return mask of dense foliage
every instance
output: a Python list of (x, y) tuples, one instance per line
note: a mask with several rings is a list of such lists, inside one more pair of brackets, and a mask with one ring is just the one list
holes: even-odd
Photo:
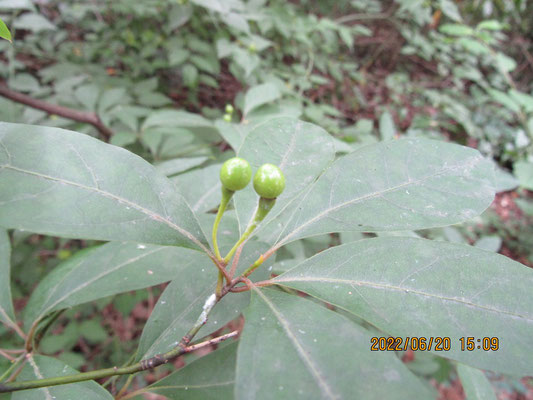
[[(94, 371), (119, 365), (131, 379), (109, 372), (69, 385), (0, 394), (0, 399), (129, 398), (148, 391), (172, 398), (363, 398), (435, 398), (448, 385), (461, 385), (468, 398), (492, 398), (495, 392), (527, 393), (532, 375), (533, 261), (533, 8), (529, 1), (378, 0), (324, 1), (235, 0), (0, 1), (0, 43), (0, 323), (0, 388), (36, 379), (77, 376), (77, 370)], [(450, 350), (414, 351), (371, 351), (372, 337), (404, 338), (450, 338)], [(244, 158), (240, 176), (232, 176), (226, 160)], [(192, 340), (207, 352), (183, 355)], [(169, 364), (144, 374), (160, 356)], [(470, 352), (468, 338), (480, 339)]]

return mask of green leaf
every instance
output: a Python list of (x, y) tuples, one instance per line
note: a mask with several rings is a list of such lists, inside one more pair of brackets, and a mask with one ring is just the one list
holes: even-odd
[(387, 111), (381, 114), (379, 121), (379, 127), (380, 135), (382, 140), (388, 140), (393, 139), (396, 132), (396, 128), (391, 114)]
[(174, 30), (182, 26), (187, 23), (190, 19), (193, 13), (193, 8), (191, 4), (175, 4), (171, 7), (167, 21), (167, 29), (170, 31)]
[(0, 229), (0, 321), (4, 323), (8, 326), (12, 326), (16, 325), (15, 320), (15, 316), (12, 302), (11, 291), (10, 266), (11, 250), (11, 246), (9, 237), (7, 233), (4, 229)]
[(24, 13), (15, 19), (13, 23), (13, 28), (20, 29), (29, 30), (33, 32), (39, 32), (45, 30), (55, 30), (57, 29), (50, 21), (40, 14), (34, 13)]
[[(248, 134), (238, 152), (238, 156), (248, 160), (254, 172), (264, 163), (271, 163), (277, 165), (282, 171), (286, 180), (286, 186), (284, 192), (276, 199), (276, 204), (264, 221), (264, 225), (281, 212), (291, 199), (299, 195), (303, 189), (312, 183), (333, 160), (335, 149), (330, 135), (320, 127), (291, 117), (279, 117), (260, 124)], [(237, 192), (234, 196), (234, 201), (242, 232), (251, 219), (257, 205), (258, 197), (254, 190), (252, 184), (243, 190)]]
[(220, 72), (220, 66), (217, 58), (213, 55), (210, 56), (206, 55), (194, 55), (190, 57), (191, 63), (195, 65), (200, 71), (203, 71), (213, 75), (218, 75)]
[[(195, 323), (200, 315), (206, 301), (215, 291), (217, 271), (213, 264), (205, 262), (189, 265), (181, 271), (180, 276), (169, 284), (161, 296), (144, 328), (140, 341), (138, 351), (138, 359), (150, 357), (171, 350)], [(228, 322), (238, 317), (243, 309), (249, 304), (249, 293), (229, 293), (214, 308), (205, 324), (200, 331), (197, 337), (199, 338), (221, 328)], [(257, 259), (268, 247), (264, 242), (250, 241), (244, 249), (236, 273), (241, 273)], [(228, 246), (221, 246), (221, 252), (225, 253), (235, 241), (235, 237)], [(264, 273), (270, 264), (260, 266)]]
[(232, 400), (234, 387), (237, 343), (231, 343), (197, 360), (148, 387), (149, 392), (160, 394), (172, 400)]
[(439, 31), (442, 33), (447, 34), (453, 36), (469, 36), (473, 35), (474, 31), (471, 27), (465, 25), (459, 24), (445, 24), (440, 26)]
[(462, 18), (458, 9), (456, 5), (453, 1), (454, 0), (440, 0), (440, 6), (443, 13), (446, 16), (452, 20), (456, 22), (461, 22)]
[(497, 398), (493, 389), (489, 381), (483, 372), (479, 370), (459, 363), (457, 367), (457, 372), (461, 381), (467, 400), (496, 400)]
[(193, 65), (189, 63), (188, 63), (183, 66), (182, 70), (182, 74), (183, 84), (189, 88), (193, 88), (197, 86), (198, 82), (198, 69)]
[(485, 236), (481, 238), (477, 241), (475, 242), (474, 246), (481, 249), (492, 252), (497, 253), (501, 247), (502, 243), (502, 239), (499, 236), (493, 235), (489, 236)]
[(26, 92), (34, 92), (40, 89), (39, 81), (35, 77), (30, 74), (24, 73), (20, 73), (9, 79), (8, 86), (14, 90)]
[(243, 15), (236, 13), (231, 12), (229, 13), (224, 13), (220, 14), (220, 17), (228, 26), (245, 33), (250, 34), (250, 31), (248, 23), (246, 19)]
[(476, 55), (487, 54), (489, 54), (491, 50), (490, 49), (487, 45), (474, 38), (461, 37), (456, 41), (461, 45), (467, 50)]
[(150, 92), (142, 95), (139, 99), (139, 103), (144, 106), (149, 107), (160, 107), (168, 105), (173, 103), (171, 99), (161, 93), (155, 92)]
[(183, 158), (178, 158), (162, 162), (155, 165), (156, 169), (161, 173), (167, 176), (170, 176), (178, 174), (200, 165), (204, 163), (209, 157), (185, 157)]
[(170, 66), (174, 66), (175, 67), (180, 65), (186, 61), (189, 58), (190, 54), (189, 50), (186, 49), (182, 47), (174, 47), (176, 48), (171, 48), (168, 53), (169, 61)]
[(247, 124), (234, 124), (219, 120), (215, 122), (216, 129), (217, 128), (224, 139), (234, 150), (238, 150), (241, 146), (245, 138), (250, 131), (250, 126)]
[[(407, 337), (450, 337), (451, 349), (445, 352), (433, 351), (438, 355), (480, 368), (518, 375), (530, 375), (533, 371), (529, 357), (519, 357), (520, 354), (530, 354), (533, 350), (531, 335), (533, 327), (533, 301), (531, 289), (533, 285), (533, 271), (525, 266), (500, 255), (459, 244), (410, 238), (390, 237), (364, 240), (335, 247), (320, 253), (273, 280), (277, 283), (300, 290), (353, 313), (392, 336)], [(459, 338), (466, 336), (481, 339), (485, 337), (498, 337), (500, 345), (497, 351), (461, 351)]]
[(147, 117), (142, 126), (143, 131), (158, 127), (169, 128), (177, 128), (175, 127), (185, 128), (195, 133), (204, 139), (210, 139), (219, 140), (218, 132), (211, 121), (198, 114), (190, 113), (185, 111), (165, 109), (154, 112)]
[(275, 101), (281, 97), (281, 93), (276, 85), (272, 83), (266, 83), (257, 85), (250, 88), (245, 95), (244, 100), (243, 114), (246, 115), (251, 111), (265, 104)]
[(34, 291), (25, 309), (24, 316), (25, 326), (29, 326), (35, 321), (39, 320), (52, 311), (73, 307), (77, 305), (116, 294), (144, 288), (172, 280), (178, 276), (191, 265), (195, 265), (205, 262), (205, 258), (202, 254), (192, 250), (168, 246), (158, 246), (130, 243), (120, 243), (116, 242), (83, 250), (59, 265), (48, 275), (42, 280)]
[(526, 113), (528, 113), (533, 112), (533, 96), (529, 95), (530, 94), (523, 93), (513, 89), (509, 90), (509, 95), (519, 104), (523, 107)]
[(113, 106), (123, 103), (127, 103), (126, 89), (122, 87), (118, 88), (114, 88), (104, 91), (99, 100), (98, 105), (99, 114), (103, 113)]
[[(12, 395), (12, 400), (49, 400), (53, 399), (58, 400), (86, 399), (97, 400), (112, 400), (113, 396), (94, 381), (83, 382), (44, 388), (14, 392)], [(77, 371), (60, 361), (49, 357), (31, 354), (26, 357), (27, 361), (25, 366), (17, 379), (19, 381), (28, 380), (32, 380), (77, 374)]]
[(194, 154), (193, 150), (206, 145), (193, 132), (187, 129), (177, 127), (171, 128), (163, 127), (165, 128), (155, 128), (144, 131), (141, 136), (141, 140), (151, 151), (155, 158), (171, 158)]
[(516, 68), (517, 65), (515, 60), (501, 52), (497, 52), (495, 57), (496, 59), (497, 65), (499, 69), (506, 73), (512, 71)]
[(503, 29), (504, 27), (501, 22), (500, 22), (496, 20), (486, 20), (479, 23), (476, 28), (478, 30), (487, 30), (498, 31)]
[(514, 173), (518, 180), (521, 186), (529, 190), (533, 190), (533, 163), (525, 161), (521, 161), (514, 163), (513, 167)]
[(121, 148), (106, 144), (89, 136), (61, 129), (18, 124), (0, 123), (0, 225), (6, 228), (14, 228), (61, 237), (145, 242), (157, 244), (182, 246), (209, 251), (205, 246), (206, 240), (197, 220), (185, 201), (167, 178), (157, 172), (154, 167), (139, 157)]
[(255, 69), (259, 66), (260, 62), (260, 58), (255, 54), (250, 53), (250, 52), (237, 47), (232, 49), (232, 56), (233, 60), (244, 72), (244, 78), (248, 78)]
[(100, 92), (100, 90), (98, 86), (91, 84), (87, 84), (89, 85), (85, 85), (77, 87), (74, 92), (74, 95), (79, 102), (84, 106), (84, 108), (90, 111), (95, 111), (98, 99)]
[(12, 37), (10, 32), (8, 28), (4, 22), (0, 19), (0, 37), (9, 41), (12, 42)]
[(314, 399), (415, 399), (434, 398), (433, 392), (416, 378), (392, 352), (371, 352), (370, 347), (371, 334), (363, 328), (340, 315), (303, 298), (270, 289), (253, 289), (251, 305), (245, 312), (246, 323), (240, 339), (237, 358), (236, 399), (293, 399), (297, 398)]
[(518, 181), (513, 174), (504, 169), (499, 166), (494, 161), (495, 171), (495, 188), (497, 193), (512, 190), (519, 186), (519, 182)]
[(221, 164), (214, 164), (203, 168), (194, 170), (180, 175), (172, 179), (176, 187), (184, 196), (190, 205), (194, 213), (203, 213), (215, 208), (220, 203), (221, 197), (221, 191), (220, 172)]
[(472, 218), (484, 211), (490, 204), (494, 196), (493, 181), (493, 168), (489, 161), (482, 157), (477, 150), (449, 143), (419, 138), (388, 141), (362, 147), (334, 162), (306, 192), (301, 195), (270, 224), (278, 227), (277, 237), (268, 236), (273, 240), (277, 240), (276, 248), (296, 239), (324, 233), (352, 231), (366, 232), (412, 230), (455, 224)]
[(208, 9), (216, 12), (225, 13), (229, 12), (229, 4), (231, 3), (226, 4), (226, 3), (220, 0), (191, 0), (191, 2), (197, 5)]
[(5, 10), (23, 9), (28, 10), (35, 11), (35, 7), (31, 0), (0, 0), (0, 9)]
[(489, 89), (487, 90), (490, 96), (497, 102), (503, 105), (510, 110), (517, 113), (520, 112), (520, 107), (518, 103), (511, 97), (506, 93), (495, 89)]

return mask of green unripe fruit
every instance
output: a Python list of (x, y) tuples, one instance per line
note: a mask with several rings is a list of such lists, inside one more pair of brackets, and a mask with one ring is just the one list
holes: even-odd
[(223, 120), (227, 122), (232, 122), (232, 116), (230, 114), (226, 114), (223, 116)]
[(231, 104), (227, 104), (225, 107), (225, 112), (228, 114), (232, 114), (234, 112), (234, 108)]
[(257, 171), (255, 175), (253, 184), (255, 190), (260, 197), (267, 199), (273, 199), (278, 197), (283, 191), (285, 187), (285, 178), (281, 170), (276, 166), (272, 164), (263, 164)]
[(220, 173), (220, 177), (223, 187), (231, 191), (236, 191), (245, 188), (251, 180), (252, 172), (251, 168), (248, 162), (241, 158), (235, 157), (226, 161), (222, 166)]

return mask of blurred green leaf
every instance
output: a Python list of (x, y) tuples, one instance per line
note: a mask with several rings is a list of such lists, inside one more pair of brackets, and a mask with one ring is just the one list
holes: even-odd
[(493, 389), (489, 381), (482, 371), (462, 364), (458, 364), (457, 371), (466, 396), (466, 400), (496, 400), (497, 398)]
[(262, 105), (273, 102), (281, 97), (281, 93), (276, 85), (271, 83), (266, 83), (251, 87), (247, 92), (245, 96), (244, 101), (243, 114), (246, 116), (249, 112)]

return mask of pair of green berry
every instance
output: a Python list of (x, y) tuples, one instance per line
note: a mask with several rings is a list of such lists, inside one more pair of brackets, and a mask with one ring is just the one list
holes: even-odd
[[(217, 242), (217, 233), (219, 224), (226, 208), (235, 191), (244, 189), (249, 183), (252, 177), (252, 170), (250, 164), (245, 160), (237, 156), (226, 161), (222, 166), (220, 173), (220, 178), (222, 185), (222, 196), (218, 211), (213, 225), (212, 238), (216, 259), (226, 265), (229, 261), (239, 246), (244, 243), (258, 225), (266, 216), (276, 203), (276, 199), (283, 191), (285, 187), (285, 177), (278, 166), (271, 164), (263, 164), (257, 171), (253, 180), (253, 185), (256, 192), (260, 197), (257, 209), (251, 222), (238, 241), (224, 258), (221, 257)], [(220, 293), (222, 282), (222, 274), (219, 272), (219, 280), (217, 286), (217, 293)]]
[[(253, 185), (256, 192), (260, 197), (267, 199), (275, 199), (282, 193), (285, 187), (285, 178), (280, 168), (275, 165), (266, 163), (262, 165), (257, 171), (253, 180)], [(220, 173), (220, 179), (224, 188), (232, 192), (244, 189), (250, 182), (252, 175), (252, 170), (250, 164), (245, 160), (237, 156), (226, 161), (222, 166)]]

